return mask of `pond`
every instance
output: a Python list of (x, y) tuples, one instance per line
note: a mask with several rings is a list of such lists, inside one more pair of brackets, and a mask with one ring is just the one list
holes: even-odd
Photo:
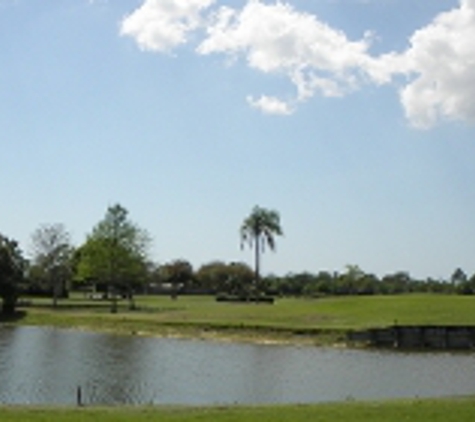
[(350, 400), (468, 395), (475, 394), (475, 355), (440, 353), (435, 354), (359, 351), (305, 346), (263, 345), (160, 338), (131, 337), (58, 329), (26, 327), (9, 328), (3, 327), (0, 331), (0, 404), (76, 404), (77, 386), (81, 386), (82, 397), (85, 404), (171, 404), (189, 405), (307, 403)]

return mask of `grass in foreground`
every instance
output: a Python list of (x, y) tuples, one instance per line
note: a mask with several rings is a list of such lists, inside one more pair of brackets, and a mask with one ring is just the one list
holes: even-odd
[(274, 421), (272, 422), (287, 421), (298, 422), (302, 421), (332, 422), (341, 421), (364, 422), (399, 422), (403, 421), (460, 422), (472, 422), (475, 418), (475, 399), (456, 399), (444, 400), (427, 400), (363, 403), (354, 403), (290, 406), (193, 408), (56, 408), (0, 408), (0, 421), (5, 422), (38, 422), (61, 421), (67, 422), (110, 421), (132, 421), (136, 422), (149, 421), (176, 422), (185, 421), (189, 422), (197, 421), (232, 422), (236, 421), (257, 422)]
[(343, 341), (348, 330), (387, 326), (396, 323), (403, 325), (475, 325), (475, 298), (468, 296), (444, 295), (418, 295), (351, 297), (312, 299), (278, 299), (274, 305), (224, 303), (216, 302), (213, 297), (179, 297), (176, 301), (164, 296), (147, 296), (137, 297), (138, 311), (128, 311), (126, 302), (122, 303), (118, 314), (110, 314), (108, 302), (86, 300), (78, 295), (62, 301), (57, 309), (50, 308), (51, 300), (32, 299), (32, 307), (25, 308), (26, 316), (16, 323), (27, 325), (45, 325), (69, 328), (80, 328), (129, 334), (160, 335), (177, 335), (211, 337), (215, 336), (251, 340), (265, 339), (276, 340), (309, 341), (319, 344), (331, 344)]

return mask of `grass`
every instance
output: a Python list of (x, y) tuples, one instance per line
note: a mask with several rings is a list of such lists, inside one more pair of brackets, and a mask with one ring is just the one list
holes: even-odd
[(46, 408), (12, 407), (0, 408), (0, 421), (5, 422), (38, 422), (61, 421), (65, 422), (110, 421), (132, 421), (136, 422), (149, 421), (174, 422), (186, 421), (188, 422), (203, 421), (226, 422), (243, 421), (249, 422), (286, 421), (298, 422), (303, 421), (330, 422), (342, 421), (363, 422), (399, 422), (403, 421), (460, 422), (467, 422), (475, 420), (475, 399), (463, 399), (419, 400), (384, 402), (330, 404), (316, 405), (247, 407), (181, 408), (156, 408), (152, 407), (136, 408)]
[[(87, 300), (76, 294), (71, 299), (62, 301), (57, 309), (51, 308), (51, 300), (31, 299), (32, 305), (21, 309), (19, 316), (3, 323), (26, 325), (43, 325), (70, 328), (79, 328), (128, 334), (193, 336), (226, 338), (255, 341), (268, 340), (299, 342), (303, 341), (327, 345), (342, 341), (347, 330), (393, 325), (395, 321), (402, 325), (475, 325), (475, 298), (468, 296), (444, 295), (417, 295), (327, 298), (321, 299), (278, 299), (274, 305), (227, 303), (216, 302), (213, 297), (180, 297), (176, 300), (161, 296), (146, 296), (137, 298), (138, 311), (127, 311), (127, 303), (121, 303), (118, 314), (110, 314), (108, 302)], [(212, 420), (217, 422), (248, 421), (319, 421), (323, 422), (344, 421), (429, 421), (460, 422), (475, 420), (475, 398), (457, 399), (423, 400), (291, 406), (190, 408), (147, 407), (131, 408), (72, 408), (0, 407), (1, 422), (44, 421), (86, 422), (91, 421), (201, 421)]]
[(256, 340), (262, 339), (292, 341), (310, 341), (317, 344), (337, 343), (343, 341), (347, 331), (392, 325), (396, 322), (401, 325), (475, 325), (475, 298), (468, 296), (446, 295), (418, 295), (349, 297), (316, 299), (301, 299), (289, 298), (276, 300), (275, 305), (230, 303), (217, 302), (211, 297), (196, 297), (186, 296), (173, 300), (165, 296), (141, 296), (136, 299), (138, 310), (129, 312), (125, 301), (120, 304), (119, 312), (113, 315), (109, 311), (109, 303), (105, 301), (92, 301), (75, 294), (71, 299), (60, 301), (59, 308), (51, 308), (51, 300), (33, 298), (31, 306), (24, 308), (24, 317), (10, 323), (28, 325), (43, 325), (117, 332), (127, 334), (196, 336), (203, 337), (227, 337), (235, 339)]

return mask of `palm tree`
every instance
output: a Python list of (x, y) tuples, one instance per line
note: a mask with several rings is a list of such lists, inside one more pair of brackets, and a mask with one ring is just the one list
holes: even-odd
[(240, 229), (241, 239), (241, 247), (243, 247), (244, 243), (248, 243), (250, 247), (254, 247), (255, 259), (255, 287), (259, 288), (260, 280), (260, 255), (265, 249), (266, 243), (272, 251), (275, 249), (275, 240), (274, 236), (283, 234), (280, 224), (280, 217), (278, 212), (255, 206), (251, 213), (244, 221)]

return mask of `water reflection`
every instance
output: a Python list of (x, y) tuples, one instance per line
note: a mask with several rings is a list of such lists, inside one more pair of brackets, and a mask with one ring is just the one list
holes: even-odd
[(82, 387), (84, 402), (96, 404), (178, 404), (197, 405), (218, 404), (309, 403), (335, 400), (466, 395), (475, 393), (475, 357), (470, 354), (415, 354), (385, 353), (300, 347), (232, 344), (198, 341), (128, 337), (42, 328), (0, 328), (0, 402), (11, 404), (75, 404), (77, 385)]

